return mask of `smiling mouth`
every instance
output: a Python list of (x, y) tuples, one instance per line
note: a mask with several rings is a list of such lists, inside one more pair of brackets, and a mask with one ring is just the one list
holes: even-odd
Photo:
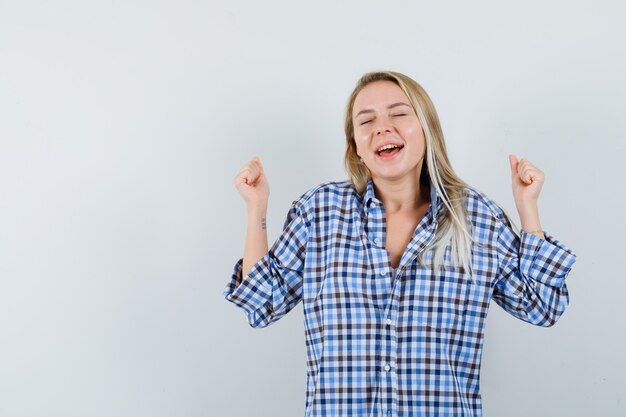
[(404, 146), (400, 145), (401, 146), (396, 146), (391, 148), (385, 149), (381, 151), (376, 152), (376, 153), (379, 157), (384, 158), (390, 157), (398, 153), (402, 150)]

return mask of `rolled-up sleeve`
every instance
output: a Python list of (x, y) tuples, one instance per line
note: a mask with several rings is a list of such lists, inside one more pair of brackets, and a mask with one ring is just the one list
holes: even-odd
[(223, 297), (245, 311), (250, 327), (265, 327), (279, 319), (296, 306), (302, 297), (302, 284), (306, 245), (308, 237), (309, 224), (298, 201), (294, 201), (288, 213), (281, 234), (266, 254), (253, 266), (248, 274), (242, 277), (243, 258), (239, 259), (235, 264), (231, 279), (226, 286), (223, 292)]
[(533, 324), (546, 327), (551, 326), (557, 322), (569, 304), (569, 295), (565, 280), (576, 260), (575, 253), (549, 233), (544, 231), (545, 240), (533, 234), (522, 231), (519, 236), (514, 232), (507, 218), (500, 217), (498, 222), (499, 226), (497, 244), (499, 271), (494, 287), (493, 297), (494, 301), (512, 315)]

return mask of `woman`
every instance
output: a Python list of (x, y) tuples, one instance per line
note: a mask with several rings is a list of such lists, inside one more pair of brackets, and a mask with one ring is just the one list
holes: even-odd
[(306, 416), (404, 416), (481, 416), (479, 373), (485, 321), (491, 298), (512, 315), (536, 325), (551, 326), (560, 318), (569, 302), (565, 280), (577, 256), (540, 226), (537, 203), (545, 174), (527, 160), (509, 156), (515, 203), (521, 222), (521, 233), (515, 232), (511, 219), (498, 204), (457, 177), (450, 165), (438, 116), (428, 95), (413, 79), (396, 72), (370, 72), (361, 77), (347, 103), (345, 117), (346, 148), (345, 159), (350, 181), (323, 183), (307, 191), (291, 205), (282, 233), (269, 251), (264, 223), (270, 187), (258, 157), (250, 160), (235, 177), (235, 185), (248, 206), (248, 225), (245, 248), (223, 296), (244, 310), (252, 327), (265, 327), (303, 301), (307, 355)]

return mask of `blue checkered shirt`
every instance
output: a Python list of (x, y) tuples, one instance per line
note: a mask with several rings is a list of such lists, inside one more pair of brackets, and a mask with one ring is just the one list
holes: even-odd
[[(491, 299), (515, 317), (539, 326), (552, 326), (568, 306), (568, 292), (564, 281), (576, 259), (573, 252), (544, 230), (545, 240), (526, 232), (517, 235), (499, 207), (482, 192), (466, 188), (466, 204), (476, 242), (472, 247), (472, 277), (461, 268), (450, 263), (450, 246), (445, 248), (443, 273), (435, 277), (428, 265), (433, 251), (427, 247), (437, 228), (437, 216), (444, 208), (439, 195), (431, 183), (431, 202), (427, 213), (418, 224), (395, 272), (391, 268), (389, 255), (385, 248), (385, 207), (376, 196), (371, 179), (363, 195), (358, 194), (349, 182), (327, 182), (310, 189), (291, 205), (282, 233), (270, 249), (242, 280), (242, 259), (238, 260), (223, 296), (243, 310), (251, 327), (264, 327), (278, 320), (302, 300), (307, 357), (307, 372), (305, 416), (481, 416), (482, 405), (479, 390), (479, 374), (485, 322)], [(416, 256), (422, 252), (425, 265), (418, 263)]]

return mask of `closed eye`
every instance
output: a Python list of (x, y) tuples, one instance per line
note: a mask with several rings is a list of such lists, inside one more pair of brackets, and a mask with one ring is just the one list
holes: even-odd
[[(395, 116), (393, 117), (405, 116), (408, 114), (396, 114), (392, 116)], [(364, 122), (359, 125), (363, 125), (371, 122), (373, 120), (368, 120)]]

